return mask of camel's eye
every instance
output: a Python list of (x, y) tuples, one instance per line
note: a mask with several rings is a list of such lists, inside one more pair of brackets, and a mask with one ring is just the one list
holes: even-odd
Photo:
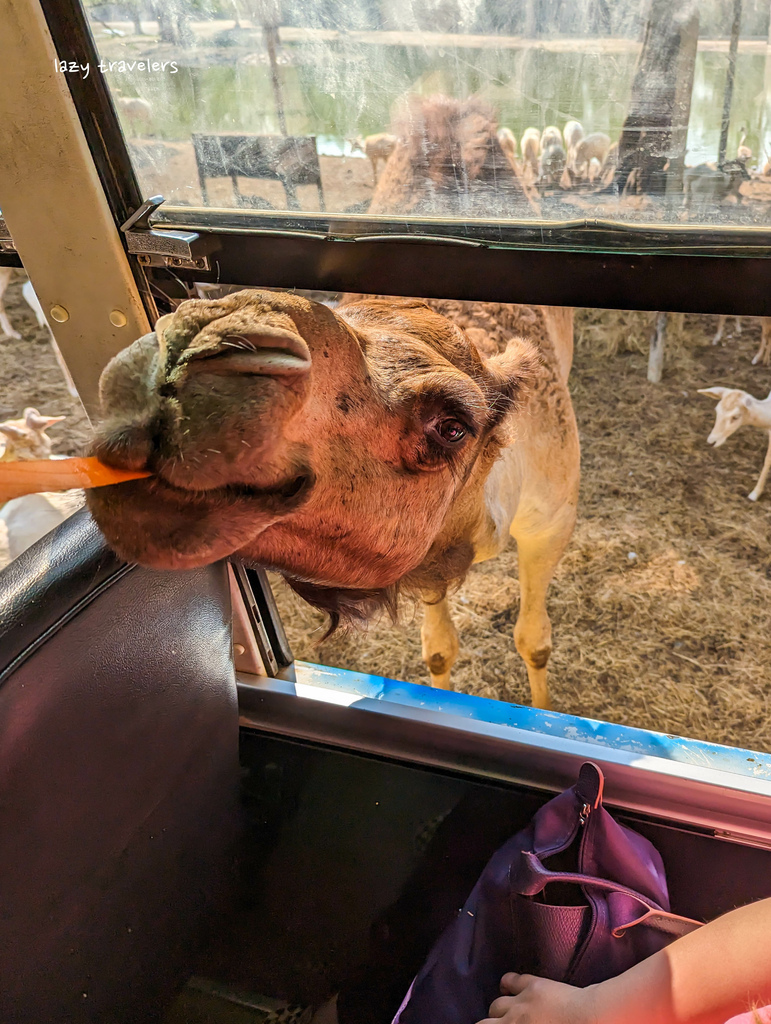
[(449, 446), (455, 445), (462, 441), (466, 437), (468, 430), (466, 426), (456, 419), (449, 418), (437, 422), (430, 428), (431, 432), (440, 443)]

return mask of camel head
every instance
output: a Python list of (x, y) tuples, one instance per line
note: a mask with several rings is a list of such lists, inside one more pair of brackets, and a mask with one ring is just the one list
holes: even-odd
[(52, 451), (52, 441), (46, 432), (48, 428), (64, 420), (65, 416), (51, 417), (42, 417), (35, 408), (25, 408), (22, 418), (0, 422), (0, 435), (4, 437), (5, 445), (0, 455), (0, 461), (15, 461), (49, 459)]
[(718, 399), (715, 425), (707, 440), (708, 444), (719, 447), (737, 430), (742, 426), (750, 422), (749, 415), (753, 400), (751, 396), (741, 390), (722, 387), (712, 387), (704, 389), (699, 389), (699, 393)]
[(334, 310), (292, 294), (245, 290), (215, 301), (191, 299), (157, 322), (156, 330), (117, 355), (104, 370), (99, 387), (104, 418), (91, 453), (114, 467), (151, 470), (152, 477), (88, 492), (88, 505), (109, 543), (125, 559), (156, 568), (194, 568), (233, 554), (282, 572), (305, 597), (334, 587), (367, 595), (393, 586), (421, 567), (430, 566), (436, 583), (464, 574), (471, 560), (470, 544), (458, 544), (454, 519), (480, 514), (482, 482), (507, 437), (507, 418), (535, 364), (528, 344), (513, 340), (504, 352), (486, 360), (458, 327), (417, 300), (365, 300)]

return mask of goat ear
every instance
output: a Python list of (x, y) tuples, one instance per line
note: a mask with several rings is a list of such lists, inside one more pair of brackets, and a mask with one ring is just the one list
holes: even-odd
[(33, 408), (28, 408), (24, 410), (24, 419), (27, 427), (32, 430), (43, 431), (67, 418), (66, 416), (50, 417), (42, 417), (37, 410)]
[(697, 389), (699, 393), (718, 399), (722, 399), (727, 394), (730, 389), (723, 387), (715, 386), (717, 387), (713, 387), (702, 389)]
[(24, 438), (26, 436), (23, 430), (8, 423), (0, 423), (0, 432), (10, 439), (15, 440)]

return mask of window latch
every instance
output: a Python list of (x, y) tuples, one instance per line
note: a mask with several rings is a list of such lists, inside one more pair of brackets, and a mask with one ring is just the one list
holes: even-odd
[(165, 200), (164, 196), (158, 195), (148, 198), (121, 226), (121, 231), (125, 234), (128, 252), (135, 256), (140, 265), (206, 271), (211, 269), (209, 255), (217, 245), (213, 239), (201, 236), (193, 231), (162, 229), (150, 225), (149, 218)]

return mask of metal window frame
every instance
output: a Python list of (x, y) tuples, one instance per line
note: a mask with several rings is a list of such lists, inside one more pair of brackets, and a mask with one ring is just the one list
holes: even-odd
[(583, 761), (598, 762), (606, 777), (606, 798), (610, 806), (732, 842), (771, 849), (771, 754), (728, 747), (508, 703), (355, 672), (297, 662), (279, 678), (237, 674), (241, 727), (298, 741), (416, 765), (431, 769), (555, 793), (572, 784)]

